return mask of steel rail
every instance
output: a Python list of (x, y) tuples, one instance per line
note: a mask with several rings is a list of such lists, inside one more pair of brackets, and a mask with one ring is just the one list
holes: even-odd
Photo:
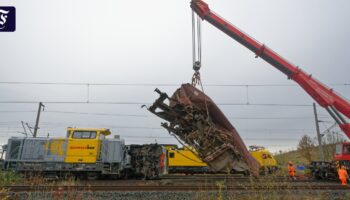
[[(32, 186), (20, 185), (14, 186), (3, 186), (2, 189), (8, 190), (5, 192), (26, 192), (59, 191), (65, 192), (66, 191), (81, 191), (85, 192), (94, 191), (202, 191), (219, 190), (219, 187), (214, 185), (193, 186), (183, 185), (184, 186), (176, 185), (169, 185), (165, 186), (153, 185), (144, 185), (140, 186), (132, 185), (95, 185), (83, 186), (79, 185), (69, 186), (63, 186), (41, 185)], [(221, 189), (229, 191), (242, 190), (246, 191), (249, 190), (350, 190), (350, 186), (343, 186), (339, 184), (334, 184), (312, 185), (308, 184), (296, 185), (289, 184), (285, 185), (246, 185), (242, 184), (244, 185), (226, 186)]]

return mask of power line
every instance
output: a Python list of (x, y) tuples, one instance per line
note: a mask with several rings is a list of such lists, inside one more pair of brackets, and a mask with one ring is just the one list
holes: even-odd
[(23, 82), (15, 81), (11, 82), (11, 81), (6, 82), (2, 81), (1, 83), (0, 81), (0, 84), (7, 84), (12, 85), (10, 84), (17, 85), (86, 85), (90, 83), (80, 83), (64, 82)]
[(219, 103), (216, 105), (225, 106), (259, 106), (276, 107), (274, 106), (279, 107), (310, 107), (313, 105), (303, 104), (280, 104), (276, 103), (272, 104), (262, 103)]
[[(41, 101), (42, 103), (49, 104), (91, 104), (112, 105), (149, 105), (153, 103), (148, 102), (112, 102), (84, 101)], [(276, 103), (272, 104), (262, 103), (218, 103), (215, 105), (224, 106), (257, 106), (278, 107), (310, 107), (313, 105), (303, 104), (280, 104)], [(36, 104), (40, 101), (0, 101), (0, 104)]]
[[(241, 128), (243, 129), (237, 129), (241, 132), (268, 132), (266, 133), (273, 132), (288, 132), (293, 131), (297, 132), (310, 131), (314, 131), (314, 129), (308, 128), (292, 128), (278, 129), (280, 128), (268, 129), (265, 128), (261, 129), (247, 129)], [(158, 127), (138, 126), (119, 126), (109, 125), (111, 126), (104, 124), (106, 125), (96, 125), (96, 124), (93, 126), (103, 127), (107, 127), (110, 129), (138, 129), (153, 130), (157, 130), (166, 131), (166, 129), (162, 127)], [(59, 125), (59, 123), (57, 123), (43, 122), (41, 126), (43, 128), (58, 128), (65, 127), (69, 124), (65, 124), (61, 123), (63, 125)], [(81, 124), (79, 125), (79, 123), (78, 122), (78, 126), (84, 126)], [(18, 129), (21, 129), (20, 125), (19, 127), (18, 125)], [(56, 124), (53, 126), (49, 124), (51, 124)], [(13, 128), (17, 128), (15, 127), (10, 127)]]
[(155, 116), (149, 115), (132, 114), (121, 114), (105, 113), (94, 113), (82, 112), (78, 112), (62, 111), (45, 111), (45, 113), (52, 113), (69, 114), (73, 114), (84, 115), (88, 115), (105, 116), (109, 116), (126, 117), (153, 117)]
[[(168, 86), (178, 86), (182, 84), (170, 83), (91, 83), (85, 82), (87, 83), (69, 82), (31, 82), (9, 81), (1, 81), (0, 84), (27, 85), (67, 85), (69, 86), (74, 85), (87, 86), (85, 85), (94, 86), (147, 86), (151, 87)], [(202, 86), (215, 87), (266, 87), (282, 87), (299, 86), (296, 84), (205, 84)], [(330, 84), (327, 85), (331, 86), (346, 86), (350, 85), (349, 83), (334, 83)]]
[[(171, 84), (157, 83), (159, 84), (151, 83), (82, 83), (60, 82), (0, 82), (0, 84), (6, 84), (29, 85), (27, 84), (34, 85), (60, 85), (73, 86), (71, 85), (87, 86), (87, 101), (41, 101), (46, 104), (87, 104), (122, 105), (135, 105), (152, 104), (149, 102), (133, 102), (129, 101), (121, 102), (108, 102), (90, 101), (90, 91), (89, 87), (92, 86), (150, 86), (154, 87), (165, 86), (175, 86), (177, 87), (181, 84)], [(250, 103), (247, 95), (247, 102), (241, 102), (233, 103), (229, 102), (217, 103), (217, 105), (222, 106), (256, 106), (279, 107), (309, 107), (312, 105), (304, 104), (294, 104), (272, 103)], [(213, 87), (246, 87), (247, 91), (249, 87), (273, 87), (298, 86), (295, 84), (235, 84), (208, 84), (204, 86)], [(21, 101), (9, 100), (7, 101), (0, 101), (0, 104), (36, 104), (40, 102), (38, 101)], [(339, 86), (346, 86), (350, 84), (346, 83), (337, 83), (330, 85)]]
[[(252, 141), (261, 141), (265, 140), (272, 141), (299, 141), (299, 139), (295, 138), (242, 138), (243, 140)], [(125, 136), (121, 135), (122, 138), (173, 138), (175, 137), (167, 136)]]
[[(298, 120), (313, 119), (312, 117), (229, 117), (229, 119), (240, 120)], [(329, 119), (331, 118), (325, 116), (323, 117), (318, 117), (321, 118), (325, 118)]]
[[(108, 113), (102, 113), (84, 112), (64, 111), (53, 110), (47, 111), (47, 110), (43, 112), (45, 113), (49, 113), (68, 114), (87, 115), (100, 116), (98, 115), (105, 116), (128, 117), (139, 117), (146, 118), (146, 117), (157, 118), (153, 115), (149, 115), (133, 114)], [(265, 117), (237, 117), (231, 116), (233, 117), (228, 117), (228, 119), (241, 120), (290, 120), (290, 119), (294, 120), (313, 119), (313, 117), (303, 117), (305, 116), (299, 117), (289, 117), (285, 116)], [(31, 110), (33, 111), (25, 110), (22, 111), (18, 110), (0, 110), (0, 114), (3, 113), (7, 114), (8, 113), (34, 113), (37, 111)], [(318, 118), (325, 118), (329, 119), (329, 117), (327, 116), (321, 116)]]
[[(299, 139), (294, 138), (241, 138), (244, 140), (258, 140), (256, 141), (266, 140), (268, 139), (268, 141), (299, 141)], [(175, 137), (167, 136), (141, 136), (143, 138), (173, 138)], [(124, 138), (136, 138), (141, 137), (139, 136), (121, 136)]]
[[(44, 102), (42, 103), (51, 104), (112, 104), (129, 105), (137, 105), (150, 104), (152, 103), (138, 102), (105, 102), (81, 101), (42, 101), (40, 102)], [(39, 101), (0, 101), (0, 103), (5, 104), (37, 104)]]
[[(266, 140), (271, 141), (299, 141), (299, 139), (293, 138), (242, 138), (243, 140), (248, 141), (262, 141)], [(167, 136), (125, 136), (121, 135), (121, 138), (141, 138), (146, 139), (153, 138), (157, 139), (155, 138), (173, 139), (175, 137)], [(18, 132), (9, 132), (9, 134), (19, 134), (16, 136), (13, 137), (24, 137)], [(7, 138), (13, 136), (11, 135), (6, 135), (8, 136), (2, 135), (0, 135), (0, 138)]]
[(24, 111), (18, 110), (0, 110), (0, 113), (24, 113), (29, 112), (27, 113), (37, 112), (32, 110), (31, 111), (27, 110), (29, 111), (26, 111), (22, 110)]

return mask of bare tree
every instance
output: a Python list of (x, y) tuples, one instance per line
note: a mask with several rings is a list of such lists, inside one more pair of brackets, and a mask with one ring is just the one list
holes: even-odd
[(312, 150), (315, 146), (314, 141), (311, 137), (307, 135), (303, 135), (299, 142), (298, 147), (299, 148), (297, 148), (301, 156), (305, 158), (308, 162), (311, 162), (312, 160)]
[(332, 160), (333, 157), (335, 153), (335, 144), (340, 143), (346, 141), (343, 136), (339, 133), (335, 131), (327, 133), (323, 139), (323, 143), (325, 148), (324, 149), (325, 159), (328, 160)]

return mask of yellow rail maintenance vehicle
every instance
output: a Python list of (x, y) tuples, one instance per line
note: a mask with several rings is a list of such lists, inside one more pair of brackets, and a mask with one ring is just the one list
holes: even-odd
[(269, 151), (265, 148), (261, 146), (253, 145), (251, 146), (249, 146), (249, 151), (252, 156), (258, 161), (261, 167), (260, 169), (260, 173), (263, 174), (271, 174), (275, 172), (278, 168), (277, 166), (277, 162)]
[[(48, 176), (60, 177), (70, 175), (77, 176), (81, 178), (94, 179), (101, 177), (120, 178), (129, 177), (154, 178), (158, 178), (163, 174), (167, 173), (165, 153), (167, 149), (157, 144), (135, 145), (125, 145), (124, 140), (117, 135), (112, 138), (105, 137), (112, 134), (109, 129), (99, 128), (67, 128), (67, 138), (59, 138), (37, 137), (33, 138), (27, 137), (13, 137), (9, 138), (6, 148), (6, 153), (4, 163), (2, 168), (6, 170), (14, 170), (18, 172), (33, 174), (38, 173)], [(147, 159), (147, 163), (143, 162)]]
[(164, 145), (167, 150), (168, 166), (168, 172), (171, 173), (191, 173), (189, 174), (198, 173), (204, 173), (209, 172), (209, 168), (206, 163), (205, 163), (201, 160), (199, 158), (195, 152), (195, 151), (190, 149), (190, 147), (185, 146), (179, 149), (177, 145)]
[[(184, 173), (188, 174), (201, 173), (211, 173), (211, 172), (207, 164), (201, 160), (199, 158), (196, 152), (189, 147), (185, 146), (179, 149), (177, 145), (163, 145), (167, 150), (167, 154), (168, 162), (167, 160), (168, 170), (169, 173)], [(250, 152), (253, 157), (258, 161), (261, 167), (261, 174), (274, 173), (277, 169), (277, 162), (269, 151), (263, 147), (254, 145), (249, 147)]]

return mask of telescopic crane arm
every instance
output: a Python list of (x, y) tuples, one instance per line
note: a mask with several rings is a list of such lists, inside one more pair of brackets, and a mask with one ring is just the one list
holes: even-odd
[(343, 132), (350, 138), (350, 125), (343, 116), (343, 115), (350, 119), (350, 103), (346, 100), (337, 94), (331, 89), (312, 77), (312, 75), (308, 75), (297, 66), (292, 64), (276, 53), (264, 45), (260, 43), (231, 24), (210, 10), (208, 4), (207, 4), (201, 0), (191, 0), (191, 9), (202, 19), (208, 22), (256, 54), (256, 58), (260, 57), (285, 74), (288, 78), (293, 80), (299, 84), (319, 105), (325, 108), (338, 124)]

